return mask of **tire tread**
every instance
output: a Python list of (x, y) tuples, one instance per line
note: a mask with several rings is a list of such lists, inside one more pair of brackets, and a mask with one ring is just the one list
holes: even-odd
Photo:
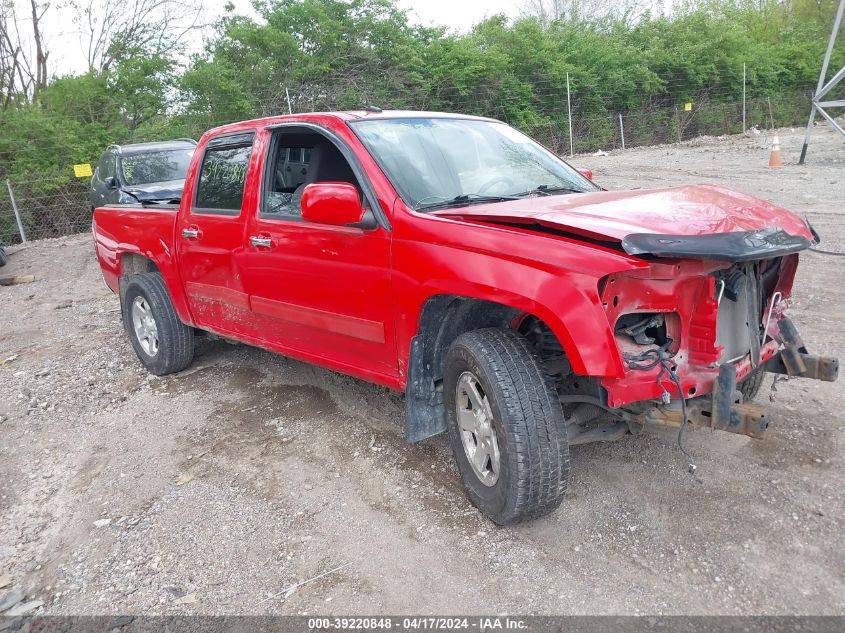
[[(121, 279), (121, 298), (124, 327), (140, 360), (150, 372), (156, 375), (165, 375), (183, 370), (192, 362), (194, 354), (194, 334), (192, 329), (181, 321), (176, 312), (164, 281), (160, 273), (147, 272), (131, 275)], [(126, 300), (127, 293), (133, 292), (132, 287), (137, 287), (139, 292), (131, 295), (133, 297), (142, 294), (149, 300), (159, 331), (160, 346), (158, 354), (151, 361), (138, 349), (135, 336), (131, 329), (130, 302)]]
[(517, 471), (510, 482), (512, 500), (500, 516), (490, 516), (495, 522), (506, 524), (538, 518), (556, 509), (564, 498), (569, 472), (569, 448), (565, 437), (560, 437), (559, 428), (563, 428), (561, 406), (550, 379), (542, 369), (534, 351), (525, 338), (509, 330), (491, 328), (467, 332), (457, 338), (452, 346), (462, 346), (484, 363), (494, 376), (498, 387), (502, 392), (510, 444), (515, 452)]
[(759, 393), (766, 375), (766, 373), (761, 367), (757, 367), (742, 381), (737, 386), (737, 388), (743, 396), (743, 401), (748, 402), (753, 401)]

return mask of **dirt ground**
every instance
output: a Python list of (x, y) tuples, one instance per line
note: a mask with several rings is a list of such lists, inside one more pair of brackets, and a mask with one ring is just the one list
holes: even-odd
[[(0, 401), (0, 591), (18, 588), (53, 614), (315, 614), (319, 613), (748, 614), (845, 614), (845, 463), (845, 391), (842, 384), (792, 380), (760, 394), (775, 420), (766, 440), (709, 432), (688, 433), (686, 441), (699, 469), (690, 477), (673, 433), (629, 436), (620, 442), (573, 447), (570, 490), (562, 508), (552, 516), (512, 528), (496, 528), (467, 503), (443, 438), (408, 446), (402, 439), (402, 395), (253, 348), (203, 340), (192, 369), (160, 379), (144, 373), (121, 330), (117, 299), (103, 286), (88, 235), (37, 242), (14, 252), (0, 275), (34, 274), (34, 283), (0, 288), (0, 362)], [(688, 144), (578, 157), (572, 163), (594, 169), (596, 181), (612, 189), (714, 181), (762, 197), (807, 215), (825, 240), (820, 248), (845, 252), (845, 146), (831, 131), (818, 127), (805, 167), (796, 166), (802, 131), (780, 130), (785, 168), (768, 170), (768, 134), (697, 140)], [(812, 352), (845, 357), (845, 257), (805, 253), (790, 310)]]

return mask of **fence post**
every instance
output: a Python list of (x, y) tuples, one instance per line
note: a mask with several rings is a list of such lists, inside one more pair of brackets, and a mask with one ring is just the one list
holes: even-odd
[(747, 132), (746, 131), (746, 62), (743, 62), (743, 78), (742, 101), (742, 113), (743, 129), (743, 133)]
[(771, 129), (775, 129), (775, 125), (773, 117), (772, 107), (770, 97), (767, 96), (768, 109), (769, 111), (770, 123)]
[(570, 88), (569, 73), (567, 72), (566, 76), (567, 98), (568, 121), (569, 129), (570, 153), (571, 158), (574, 154), (574, 146), (572, 128), (571, 101), (570, 92)]
[(621, 140), (622, 149), (624, 152), (625, 148), (625, 140), (623, 120), (621, 113), (620, 112), (618, 116), (619, 118), (619, 124), (620, 128)]
[(675, 107), (675, 114), (676, 128), (678, 139), (679, 144), (682, 142), (682, 138), (681, 123), (677, 105)]
[(21, 237), (22, 243), (24, 243), (27, 241), (25, 233), (20, 216), (16, 203), (9, 179), (6, 179), (6, 183), (10, 198), (11, 203), (16, 220), (19, 232)]

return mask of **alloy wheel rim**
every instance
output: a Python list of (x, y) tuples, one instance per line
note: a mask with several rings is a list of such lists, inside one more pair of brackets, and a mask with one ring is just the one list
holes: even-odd
[(144, 297), (138, 295), (132, 304), (131, 313), (132, 322), (135, 335), (141, 347), (147, 355), (153, 357), (157, 355), (159, 348), (159, 341), (157, 324), (148, 303)]
[(498, 481), (501, 462), (497, 436), (492, 412), (489, 401), (477, 377), (470, 371), (461, 374), (457, 382), (456, 393), (456, 401), (458, 428), (463, 448), (468, 461), (479, 481), (486, 486), (491, 487)]

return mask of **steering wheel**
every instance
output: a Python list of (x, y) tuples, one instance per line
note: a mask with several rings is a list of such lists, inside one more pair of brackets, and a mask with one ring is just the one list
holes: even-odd
[(489, 189), (495, 185), (501, 183), (506, 185), (512, 187), (514, 184), (513, 180), (507, 177), (503, 176), (498, 176), (489, 180), (479, 187), (478, 192), (479, 194), (483, 194)]

